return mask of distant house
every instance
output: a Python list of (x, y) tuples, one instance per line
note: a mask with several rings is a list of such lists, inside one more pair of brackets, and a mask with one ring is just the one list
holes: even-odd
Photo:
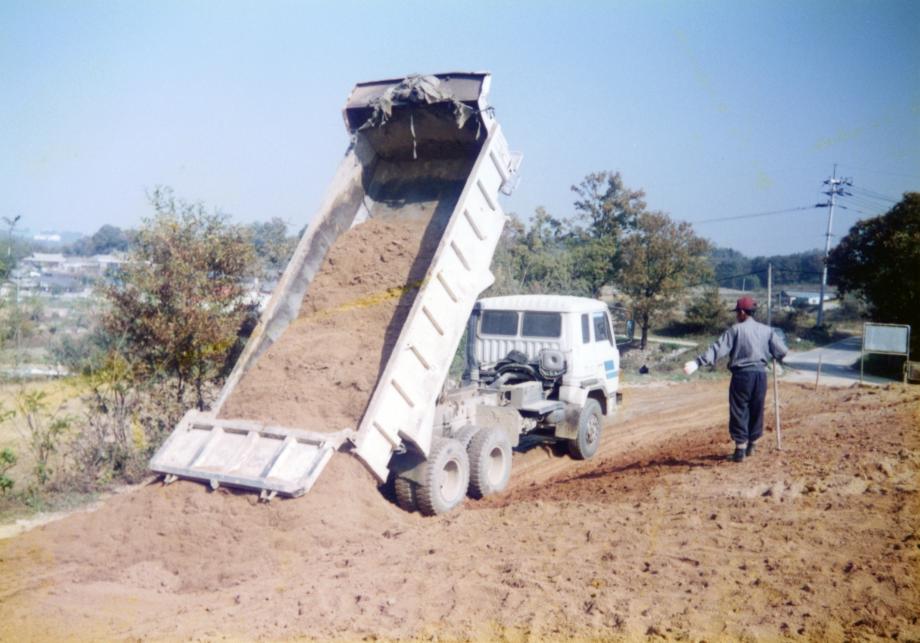
[(60, 267), (60, 271), (73, 274), (92, 276), (102, 276), (107, 274), (111, 268), (119, 266), (125, 262), (124, 258), (118, 255), (104, 254), (106, 255), (95, 255), (91, 257), (68, 257), (65, 263)]
[(92, 259), (96, 262), (100, 274), (106, 274), (110, 269), (119, 267), (126, 262), (126, 261), (123, 255), (108, 254), (101, 254), (97, 255), (94, 255)]
[(47, 274), (41, 276), (38, 281), (38, 286), (41, 291), (53, 294), (82, 292), (86, 289), (86, 285), (83, 280), (79, 276), (62, 274)]
[[(781, 292), (781, 305), (785, 306), (800, 305), (819, 305), (820, 301), (820, 291), (787, 291), (785, 290)], [(837, 298), (837, 294), (829, 290), (824, 293), (824, 300), (829, 301)]]
[(34, 253), (22, 259), (22, 263), (26, 264), (40, 271), (49, 271), (61, 268), (66, 262), (66, 257), (60, 253)]

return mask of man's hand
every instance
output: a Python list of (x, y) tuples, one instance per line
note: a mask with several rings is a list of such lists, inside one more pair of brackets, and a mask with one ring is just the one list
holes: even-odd
[(686, 375), (691, 375), (698, 370), (698, 365), (696, 360), (692, 360), (685, 363), (683, 367), (683, 370)]

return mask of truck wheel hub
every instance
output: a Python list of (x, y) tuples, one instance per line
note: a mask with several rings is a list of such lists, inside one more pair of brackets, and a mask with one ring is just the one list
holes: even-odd
[(598, 419), (593, 415), (589, 420), (587, 425), (587, 429), (585, 433), (585, 436), (587, 443), (592, 444), (597, 440), (599, 432), (599, 423)]
[(462, 477), (460, 467), (457, 461), (451, 460), (444, 464), (442, 472), (442, 479), (440, 487), (441, 496), (445, 500), (449, 502), (456, 498), (463, 490), (461, 489)]
[(502, 479), (505, 469), (505, 455), (503, 451), (500, 447), (496, 446), (489, 454), (489, 461), (487, 467), (487, 473), (490, 483), (496, 484)]

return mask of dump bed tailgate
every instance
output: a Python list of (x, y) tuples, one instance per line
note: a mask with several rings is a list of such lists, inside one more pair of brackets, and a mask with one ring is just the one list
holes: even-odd
[(169, 475), (209, 482), (213, 488), (222, 484), (227, 486), (258, 488), (269, 494), (297, 496), (309, 491), (328, 460), (351, 433), (349, 429), (330, 434), (315, 433), (293, 428), (267, 425), (238, 419), (232, 420), (220, 419), (211, 414), (192, 410), (186, 414), (150, 463), (153, 470)]

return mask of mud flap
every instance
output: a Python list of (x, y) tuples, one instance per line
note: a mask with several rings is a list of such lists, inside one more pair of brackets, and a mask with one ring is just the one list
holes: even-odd
[(222, 485), (263, 491), (264, 498), (277, 494), (293, 497), (300, 496), (309, 491), (334, 453), (353, 432), (350, 428), (327, 434), (236, 419), (219, 419), (210, 414), (191, 410), (183, 418), (152, 459), (149, 466), (152, 471), (166, 475), (168, 480), (175, 477), (209, 482), (212, 488)]

